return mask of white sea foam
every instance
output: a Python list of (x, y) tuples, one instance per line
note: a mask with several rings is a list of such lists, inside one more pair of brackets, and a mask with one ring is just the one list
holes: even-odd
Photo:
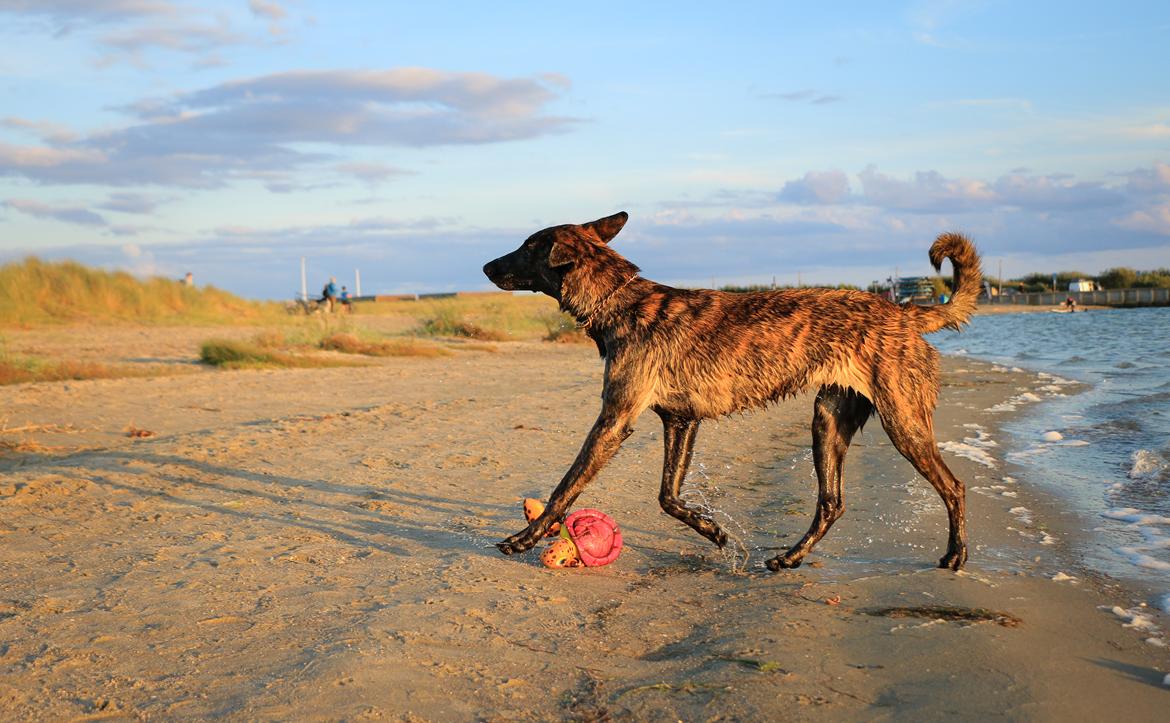
[(1104, 517), (1111, 519), (1127, 522), (1136, 525), (1170, 525), (1170, 517), (1156, 514), (1145, 513), (1134, 508), (1113, 508), (1102, 513)]
[(1033, 446), (1025, 450), (1008, 453), (1005, 457), (1006, 460), (1017, 464), (1027, 464), (1033, 461), (1035, 457), (1047, 454), (1052, 450), (1048, 448), (1054, 445), (1044, 445), (1040, 446)]
[(1059, 571), (1051, 577), (1051, 580), (1058, 582), (1074, 582), (1078, 579), (1074, 576), (1070, 576), (1062, 571)]
[(996, 413), (1013, 411), (1023, 404), (1041, 401), (1041, 397), (1031, 392), (1025, 392), (1011, 397), (1005, 401), (988, 408), (985, 411)]
[[(1170, 551), (1170, 538), (1161, 526), (1170, 524), (1170, 517), (1157, 514), (1147, 513), (1137, 509), (1128, 507), (1107, 510), (1101, 514), (1106, 518), (1128, 523), (1128, 528), (1140, 534), (1143, 538), (1142, 543), (1122, 546), (1116, 550), (1135, 566), (1151, 570), (1170, 571), (1170, 560), (1164, 559), (1166, 551)], [(1158, 553), (1164, 553), (1160, 556), (1154, 556)]]
[(1055, 442), (1063, 440), (1063, 436), (1060, 432), (1056, 431), (1049, 431), (1042, 434), (1042, 439), (1047, 442)]
[(1031, 512), (1027, 507), (1018, 506), (1010, 509), (1009, 512), (1015, 516), (1021, 523), (1028, 525), (1032, 524), (1033, 520)]
[(996, 468), (996, 462), (984, 449), (968, 443), (963, 443), (951, 441), (939, 442), (939, 448), (952, 454), (965, 458), (992, 469)]
[(1123, 621), (1123, 627), (1148, 631), (1153, 631), (1157, 629), (1152, 617), (1142, 612), (1140, 608), (1126, 609), (1116, 606), (1109, 608), (1106, 606), (1102, 606), (1103, 609), (1108, 609), (1118, 618)]
[(991, 437), (981, 425), (969, 423), (963, 426), (976, 432), (974, 437), (964, 437), (962, 442), (946, 441), (938, 444), (939, 448), (955, 455), (969, 459), (989, 468), (996, 468), (996, 461), (986, 450), (1000, 446)]
[(1126, 475), (1131, 479), (1156, 479), (1163, 476), (1169, 467), (1167, 460), (1157, 453), (1146, 449), (1139, 449), (1131, 454), (1131, 466)]
[(1170, 563), (1153, 557), (1145, 552), (1145, 548), (1138, 546), (1122, 546), (1118, 551), (1125, 555), (1135, 566), (1142, 567), (1147, 569), (1163, 571), (1170, 571)]
[(1045, 372), (1040, 372), (1036, 375), (1041, 379), (1044, 380), (1050, 384), (1061, 386), (1065, 386), (1077, 384), (1076, 381), (1067, 379)]

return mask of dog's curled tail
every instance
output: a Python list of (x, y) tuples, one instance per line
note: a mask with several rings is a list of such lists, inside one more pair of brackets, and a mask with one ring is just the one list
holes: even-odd
[(982, 285), (982, 275), (979, 255), (971, 241), (960, 233), (948, 232), (939, 235), (929, 250), (929, 258), (936, 271), (940, 271), (943, 258), (950, 258), (953, 268), (953, 294), (948, 303), (928, 307), (911, 305), (904, 307), (917, 323), (921, 333), (929, 333), (945, 328), (957, 330), (968, 321), (975, 309)]

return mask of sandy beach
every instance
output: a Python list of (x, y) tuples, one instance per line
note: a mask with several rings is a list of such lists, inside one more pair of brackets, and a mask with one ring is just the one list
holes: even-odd
[(6, 719), (109, 719), (668, 720), (1079, 719), (1164, 720), (1170, 703), (1167, 615), (1139, 605), (1140, 595), (1080, 567), (1065, 543), (1093, 527), (1017, 476), (997, 452), (998, 427), (1008, 415), (988, 411), (1015, 395), (1043, 392), (1035, 375), (948, 357), (936, 426), (948, 463), (969, 486), (971, 560), (963, 574), (933, 568), (945, 545), (945, 515), (938, 497), (889, 444), (876, 419), (852, 445), (846, 470), (846, 513), (802, 569), (768, 573), (761, 562), (805, 532), (814, 502), (807, 395), (756, 413), (702, 426), (688, 499), (708, 503), (749, 554), (721, 552), (657, 508), (662, 428), (650, 414), (578, 504), (609, 512), (623, 528), (627, 546), (617, 563), (601, 569), (552, 571), (540, 566), (536, 553), (504, 558), (491, 543), (522, 528), (521, 498), (546, 496), (571, 461), (597, 411), (602, 367), (592, 346), (515, 342), (438, 359), (384, 358), (360, 368), (247, 371), (210, 370), (196, 365), (197, 343), (210, 336), (248, 336), (254, 329), (53, 328), (7, 334), (10, 351), (159, 365), (176, 372), (166, 376), (0, 386), (0, 420), (9, 449), (0, 455), (0, 716)]

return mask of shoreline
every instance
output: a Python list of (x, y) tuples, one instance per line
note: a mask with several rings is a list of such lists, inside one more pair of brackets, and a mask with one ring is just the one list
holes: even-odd
[[(1060, 306), (1017, 304), (995, 304), (978, 304), (974, 314), (988, 315), (1022, 313), (1063, 313)], [(1117, 308), (1141, 308), (1139, 307), (1114, 307), (1094, 305), (1082, 305), (1078, 304), (1075, 313), (1106, 310)]]
[[(649, 415), (578, 504), (608, 511), (622, 526), (628, 546), (614, 566), (549, 572), (530, 554), (503, 558), (490, 544), (522, 526), (519, 498), (546, 495), (574, 455), (596, 411), (601, 369), (592, 348), (509, 342), (496, 353), (468, 353), (444, 360), (390, 359), (362, 369), (216, 372), (174, 377), (39, 384), (0, 388), (8, 426), (73, 424), (77, 429), (30, 434), (30, 441), (68, 449), (0, 457), (0, 533), (8, 560), (0, 579), (0, 709), (9, 717), (382, 717), (417, 720), (707, 717), (860, 720), (883, 716), (1052, 719), (1115, 716), (1154, 721), (1165, 714), (1170, 652), (1144, 640), (1165, 634), (1166, 615), (1150, 613), (1158, 631), (1129, 628), (1111, 609), (1135, 606), (1118, 582), (1074, 568), (1075, 555), (1065, 549), (1081, 528), (1048, 492), (1013, 476), (1002, 455), (1006, 415), (986, 410), (1040, 384), (1040, 378), (965, 357), (946, 356), (936, 425), (947, 463), (968, 485), (971, 562), (963, 574), (933, 568), (945, 545), (945, 515), (936, 494), (893, 449), (876, 419), (853, 442), (846, 465), (846, 513), (801, 569), (765, 572), (760, 563), (804, 533), (815, 499), (808, 431), (811, 398), (806, 395), (759, 412), (702, 425), (688, 488), (752, 551), (747, 570), (657, 509), (662, 430)], [(137, 441), (122, 432), (128, 422), (158, 435)], [(1009, 616), (979, 623), (980, 610)], [(945, 608), (968, 619), (941, 620)]]
[[(1143, 595), (1147, 603), (1170, 615), (1170, 578), (1157, 551), (1165, 547), (1165, 535), (1159, 526), (1166, 519), (1156, 492), (1157, 477), (1136, 466), (1138, 459), (1161, 463), (1159, 438), (1166, 431), (1154, 421), (1152, 426), (1135, 427), (1135, 435), (1118, 435), (1116, 430), (1140, 423), (1142, 411), (1121, 412), (1132, 398), (1139, 405), (1152, 393), (1156, 399), (1161, 378), (1126, 375), (1133, 364), (1124, 356), (1104, 354), (1077, 356), (1075, 350), (1062, 354), (1060, 348), (1030, 349), (1027, 343), (1012, 343), (1004, 339), (1048, 338), (1066, 328), (1086, 337), (1129, 316), (1112, 314), (1110, 319), (1080, 319), (1068, 328), (1064, 319), (1016, 319), (979, 326), (966, 335), (932, 340), (956, 358), (1009, 366), (1023, 365), (1042, 378), (1029, 399), (1015, 402), (1020, 412), (1003, 425), (1013, 443), (1003, 459), (1011, 474), (1029, 479), (1069, 510), (1070, 524), (1076, 526), (1084, 539), (1078, 550), (1083, 564)], [(1164, 315), (1157, 309), (1146, 309), (1138, 325)], [(1140, 351), (1130, 348), (1130, 358), (1146, 358), (1149, 342)], [(1097, 336), (1094, 351), (1110, 346)]]

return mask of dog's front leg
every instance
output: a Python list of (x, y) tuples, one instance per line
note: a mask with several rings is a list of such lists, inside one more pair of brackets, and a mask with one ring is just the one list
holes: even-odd
[(579, 495), (617, 451), (621, 444), (634, 430), (629, 426), (633, 418), (632, 414), (604, 410), (593, 426), (576, 459), (552, 494), (543, 513), (524, 530), (496, 544), (498, 550), (508, 555), (529, 550), (544, 536), (553, 523), (562, 519)]

